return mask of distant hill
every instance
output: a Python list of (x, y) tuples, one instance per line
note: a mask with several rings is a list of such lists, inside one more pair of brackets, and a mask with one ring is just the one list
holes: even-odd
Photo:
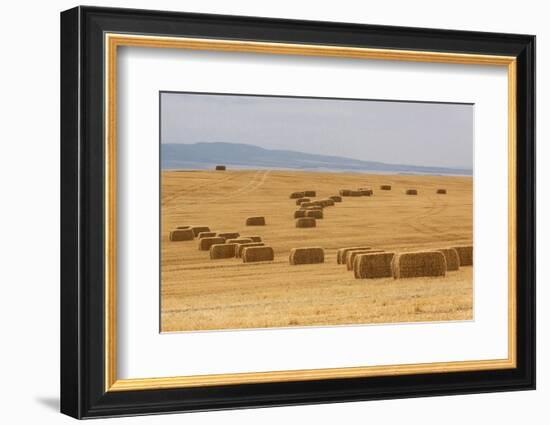
[(252, 145), (232, 143), (218, 143), (174, 144), (161, 144), (161, 166), (162, 170), (177, 169), (211, 169), (217, 164), (223, 164), (231, 168), (282, 169), (290, 169), (310, 171), (337, 171), (403, 174), (424, 174), (471, 175), (473, 170), (440, 167), (418, 166), (399, 164), (392, 164), (370, 161), (365, 161), (333, 156), (318, 155), (286, 150), (271, 150)]

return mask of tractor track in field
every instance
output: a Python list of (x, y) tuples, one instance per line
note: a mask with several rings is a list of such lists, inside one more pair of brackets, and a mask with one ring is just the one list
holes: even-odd
[(236, 198), (240, 196), (246, 195), (255, 191), (264, 185), (267, 178), (271, 172), (271, 170), (257, 170), (254, 174), (250, 180), (243, 186), (232, 191), (228, 192), (218, 195), (209, 196), (194, 200), (186, 203), (190, 205), (203, 204), (216, 203), (228, 199)]
[(446, 201), (442, 204), (437, 204), (434, 197), (429, 197), (428, 199), (430, 203), (428, 210), (419, 214), (415, 214), (405, 219), (408, 226), (417, 232), (422, 235), (432, 235), (439, 231), (439, 226), (433, 224), (431, 219), (443, 213), (448, 208), (448, 204)]
[(194, 193), (205, 188), (211, 187), (213, 185), (218, 185), (235, 179), (242, 176), (238, 174), (232, 174), (234, 175), (229, 175), (219, 180), (200, 183), (194, 185), (186, 186), (183, 189), (179, 190), (163, 199), (162, 198), (161, 205), (166, 206), (174, 201), (186, 196), (190, 193)]

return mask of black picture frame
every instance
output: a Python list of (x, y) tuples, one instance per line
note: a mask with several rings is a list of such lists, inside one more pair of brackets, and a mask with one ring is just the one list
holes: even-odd
[[(535, 389), (535, 37), (531, 35), (474, 32), (229, 16), (93, 7), (77, 7), (61, 13), (61, 412), (76, 418), (82, 418), (322, 403)], [(104, 32), (130, 33), (322, 45), (514, 56), (517, 60), (517, 368), (511, 369), (287, 382), (133, 391), (105, 392), (104, 296), (104, 179), (105, 173), (103, 137), (104, 133)]]

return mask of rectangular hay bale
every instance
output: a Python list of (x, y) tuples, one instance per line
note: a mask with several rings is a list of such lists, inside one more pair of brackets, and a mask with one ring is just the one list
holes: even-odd
[(315, 264), (324, 262), (324, 249), (320, 247), (306, 247), (304, 248), (292, 248), (289, 257), (289, 261), (290, 265)]
[(297, 228), (312, 228), (316, 227), (316, 219), (312, 217), (302, 217), (304, 218), (300, 218), (296, 219), (296, 223), (295, 223)]
[(257, 217), (248, 217), (246, 220), (246, 225), (249, 226), (262, 226), (266, 224), (265, 217), (259, 216), (255, 216)]
[(383, 252), (379, 253), (365, 253), (357, 255), (354, 260), (353, 267), (354, 277), (357, 279), (362, 279), (383, 278), (392, 276), (392, 261), (394, 256), (393, 252), (388, 253)]
[(305, 217), (312, 217), (316, 219), (323, 219), (323, 211), (321, 210), (306, 210), (305, 213), (306, 211)]
[(460, 259), (457, 250), (453, 248), (442, 248), (444, 249), (439, 249), (436, 251), (442, 252), (445, 257), (446, 262), (447, 266), (447, 271), (455, 271), (459, 269), (460, 263)]
[(365, 246), (358, 246), (354, 247), (347, 247), (341, 248), (337, 250), (337, 264), (345, 264), (346, 253), (351, 250), (364, 250), (371, 249), (371, 247)]
[(383, 250), (379, 250), (368, 249), (364, 250), (355, 250), (349, 251), (345, 254), (347, 254), (345, 262), (346, 263), (346, 267), (348, 271), (352, 271), (354, 266), (354, 262), (356, 257), (361, 254), (378, 253), (383, 252)]
[(392, 262), (392, 274), (395, 279), (403, 278), (424, 277), (445, 276), (447, 267), (445, 257), (442, 252), (434, 251), (420, 251), (416, 252), (396, 253)]
[(460, 266), (472, 266), (473, 264), (473, 248), (472, 244), (467, 246), (455, 246), (451, 248), (453, 248), (457, 251), (459, 258), (460, 262)]
[(235, 256), (236, 249), (238, 246), (238, 244), (215, 244), (210, 247), (210, 259), (214, 260), (219, 259), (234, 258)]
[(236, 249), (236, 258), (241, 258), (244, 248), (258, 246), (264, 246), (264, 243), (262, 242), (251, 242), (249, 243), (239, 244), (239, 245)]
[(224, 244), (225, 242), (225, 238), (219, 237), (206, 237), (199, 240), (199, 244), (198, 249), (202, 251), (205, 251), (210, 250), (210, 247), (215, 244)]
[(195, 236), (193, 230), (191, 229), (177, 229), (175, 230), (170, 232), (170, 233), (169, 237), (170, 241), (184, 241), (193, 240)]
[(243, 249), (242, 256), (243, 262), (246, 263), (264, 261), (274, 261), (274, 251), (272, 247), (268, 246), (257, 246), (255, 247), (247, 247)]

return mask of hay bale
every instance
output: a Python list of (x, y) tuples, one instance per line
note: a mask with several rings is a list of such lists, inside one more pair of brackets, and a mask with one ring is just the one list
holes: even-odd
[(272, 247), (266, 246), (258, 246), (254, 247), (245, 247), (242, 253), (242, 258), (244, 263), (264, 261), (274, 261), (274, 251)]
[(246, 225), (249, 226), (263, 226), (266, 224), (265, 217), (258, 216), (256, 217), (248, 217), (246, 220)]
[(189, 229), (192, 227), (190, 226), (180, 226), (176, 227), (176, 229)]
[(473, 248), (470, 244), (469, 246), (456, 246), (451, 248), (454, 248), (457, 252), (459, 257), (460, 265), (461, 266), (472, 266), (473, 264)]
[(208, 237), (214, 237), (216, 236), (216, 232), (201, 232), (198, 234), (198, 238), (200, 239)]
[(306, 212), (308, 212), (308, 210), (304, 210), (306, 209), (302, 210), (296, 210), (294, 213), (294, 219), (305, 217), (306, 217)]
[(224, 171), (226, 170), (226, 166), (224, 165), (216, 165), (215, 170), (218, 171)]
[(316, 227), (316, 219), (311, 217), (302, 217), (304, 218), (300, 218), (296, 219), (296, 227), (299, 228), (311, 228)]
[(290, 253), (289, 260), (290, 265), (313, 264), (324, 263), (324, 249), (320, 247), (308, 247), (306, 248), (293, 248)]
[(254, 242), (250, 239), (246, 238), (239, 238), (235, 239), (230, 239), (225, 241), (228, 243), (243, 244), (247, 243), (251, 243)]
[(301, 198), (306, 197), (305, 192), (294, 192), (290, 194), (290, 199), (297, 199)]
[(342, 197), (337, 195), (334, 195), (329, 197), (334, 202), (342, 202)]
[(436, 190), (436, 193), (439, 194), (447, 194), (447, 190), (443, 188), (440, 188)]
[(260, 236), (255, 235), (253, 236), (243, 236), (244, 238), (251, 239), (253, 243), (254, 242), (262, 242), (262, 237)]
[(215, 244), (210, 247), (210, 259), (214, 260), (217, 259), (234, 258), (238, 244), (232, 244)]
[(236, 232), (226, 232), (224, 233), (219, 233), (217, 236), (225, 238), (226, 240), (229, 239), (233, 239), (238, 238), (240, 237), (240, 233)]
[(367, 250), (356, 250), (348, 251), (346, 257), (345, 264), (346, 262), (346, 267), (348, 271), (352, 271), (353, 270), (354, 262), (356, 257), (361, 254), (376, 253), (385, 252), (382, 250), (375, 250), (369, 249)]
[(455, 271), (459, 269), (460, 261), (460, 259), (457, 250), (453, 248), (446, 248), (442, 249), (438, 249), (437, 251), (442, 252), (445, 257), (446, 262), (447, 266), (447, 271)]
[(177, 229), (175, 230), (170, 232), (170, 233), (169, 237), (170, 241), (184, 241), (193, 240), (195, 236), (192, 230), (193, 229)]
[(392, 274), (395, 279), (430, 276), (445, 276), (447, 267), (445, 257), (442, 252), (434, 251), (420, 251), (418, 252), (396, 253), (392, 262)]
[(323, 210), (323, 207), (318, 205), (313, 205), (315, 206), (301, 207), (300, 210)]
[(339, 192), (340, 196), (344, 197), (347, 196), (351, 196), (351, 193), (352, 191), (348, 189), (341, 189)]
[(392, 277), (392, 261), (395, 253), (387, 253), (381, 252), (379, 253), (363, 253), (356, 256), (354, 260), (353, 267), (354, 277), (358, 279), (377, 278)]
[(357, 250), (366, 250), (371, 249), (371, 247), (365, 246), (357, 246), (355, 247), (349, 247), (341, 248), (337, 250), (337, 264), (346, 264), (345, 260), (347, 259), (346, 255), (348, 251)]
[(306, 213), (305, 217), (312, 217), (316, 219), (323, 219), (323, 211), (321, 210), (307, 210)]
[(415, 189), (407, 189), (405, 193), (407, 194), (405, 195), (417, 195), (418, 193), (419, 192)]
[(242, 257), (242, 253), (244, 249), (244, 248), (248, 247), (257, 246), (264, 246), (264, 243), (260, 242), (250, 242), (252, 243), (239, 244), (239, 245), (236, 250), (236, 256), (237, 258), (241, 258)]
[(195, 226), (191, 227), (191, 229), (193, 232), (195, 237), (197, 237), (199, 233), (204, 232), (209, 232), (211, 231), (209, 227), (207, 226)]
[(363, 196), (361, 191), (357, 190), (352, 190), (351, 192), (350, 190), (350, 195), (348, 196), (355, 197)]
[(300, 205), (301, 208), (306, 208), (310, 207), (315, 206), (314, 203), (315, 202), (305, 202)]
[(360, 192), (360, 196), (372, 196), (373, 194), (373, 190), (371, 189), (359, 189), (358, 191)]
[(316, 197), (316, 191), (309, 190), (305, 190), (307, 191), (304, 191), (305, 196), (308, 197)]
[(391, 185), (380, 185), (380, 190), (385, 190), (387, 191), (391, 190), (392, 186), (391, 188)]
[(300, 205), (305, 202), (309, 202), (311, 201), (310, 198), (300, 198), (296, 200), (296, 205)]
[(224, 244), (226, 240), (224, 239), (226, 238), (218, 237), (206, 237), (199, 240), (199, 245), (198, 249), (202, 251), (210, 250), (211, 246), (215, 244)]
[(331, 199), (325, 199), (320, 201), (320, 205), (323, 207), (334, 206), (335, 204), (333, 200)]

